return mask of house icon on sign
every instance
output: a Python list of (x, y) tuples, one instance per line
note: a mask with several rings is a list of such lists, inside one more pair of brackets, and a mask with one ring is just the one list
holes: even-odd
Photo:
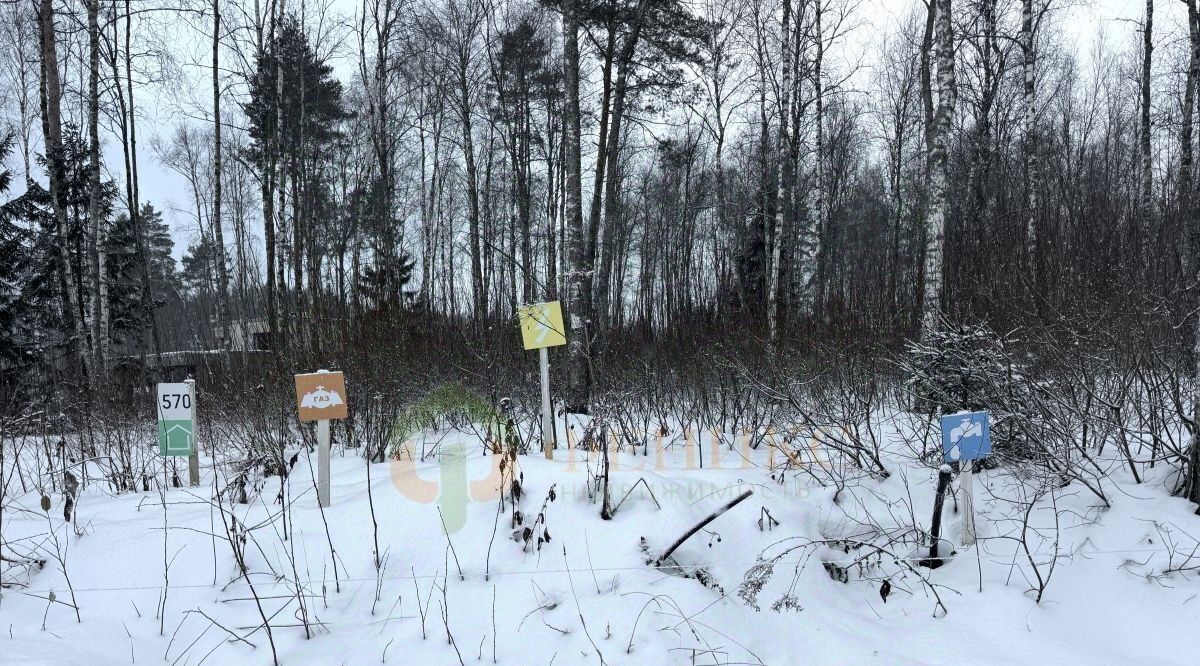
[(162, 435), (162, 439), (166, 454), (190, 454), (193, 449), (193, 433), (191, 427), (180, 423), (173, 423), (167, 427)]

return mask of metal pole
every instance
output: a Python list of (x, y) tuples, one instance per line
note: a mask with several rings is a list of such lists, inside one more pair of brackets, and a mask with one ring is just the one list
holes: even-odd
[(325, 508), (330, 506), (330, 421), (326, 419), (317, 420), (318, 458), (318, 480), (317, 493), (320, 507)]
[(961, 479), (960, 484), (963, 496), (962, 528), (961, 541), (963, 547), (968, 547), (976, 543), (976, 533), (973, 509), (973, 477), (971, 461), (963, 461), (962, 466)]
[(190, 378), (184, 381), (188, 387), (190, 399), (192, 407), (192, 426), (193, 430), (192, 439), (192, 451), (188, 458), (189, 478), (189, 485), (193, 487), (199, 486), (200, 481), (199, 470), (198, 449), (196, 419), (195, 411), (196, 409), (196, 399), (195, 380)]
[(542, 410), (542, 423), (544, 446), (544, 454), (547, 459), (552, 459), (555, 446), (555, 436), (550, 395), (548, 349), (544, 347), (539, 349)]

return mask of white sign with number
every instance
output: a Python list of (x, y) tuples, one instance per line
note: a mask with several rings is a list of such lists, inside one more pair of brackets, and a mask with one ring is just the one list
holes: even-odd
[[(195, 452), (195, 436), (193, 390), (189, 383), (159, 383), (157, 387), (157, 398), (156, 409), (158, 416), (158, 430), (160, 453), (165, 456), (192, 456)], [(194, 473), (191, 478), (197, 479)]]
[(159, 383), (157, 386), (158, 392), (157, 408), (159, 421), (193, 420), (193, 407), (190, 386), (186, 383)]

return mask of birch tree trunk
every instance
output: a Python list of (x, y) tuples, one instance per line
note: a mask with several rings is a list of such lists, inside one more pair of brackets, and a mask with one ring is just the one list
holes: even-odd
[[(277, 289), (280, 283), (275, 277), (281, 260), (277, 255), (275, 197), (277, 153), (279, 108), (282, 95), (282, 58), (276, 57), (277, 88), (271, 108), (267, 111), (272, 117), (263, 125), (274, 128), (264, 134), (261, 158), (261, 193), (264, 229), (266, 300), (267, 318), (272, 350), (279, 350), (282, 338), (280, 327), (278, 297)], [(272, 51), (278, 53), (280, 23), (282, 19), (282, 9), (272, 5), (270, 9), (270, 22), (269, 31)], [(257, 33), (256, 56), (260, 63), (265, 56), (267, 47), (262, 30)], [(258, 17), (258, 2), (255, 6)]]
[(273, 211), (276, 228), (275, 239), (276, 244), (275, 255), (276, 305), (278, 309), (278, 328), (272, 328), (273, 346), (281, 351), (289, 346), (288, 340), (293, 329), (288, 317), (283, 316), (286, 306), (290, 311), (294, 303), (279, 303), (288, 297), (286, 274), (286, 257), (281, 243), (286, 243), (287, 234), (286, 219), (286, 201), (289, 173), (285, 159), (283, 85), (284, 77), (281, 33), (287, 16), (285, 0), (278, 0), (273, 31), (275, 62), (276, 66), (275, 97), (272, 107), (274, 119), (274, 137), (270, 168), (277, 197)]
[(780, 338), (780, 321), (779, 294), (782, 266), (783, 231), (790, 197), (791, 171), (788, 167), (790, 151), (789, 127), (792, 71), (791, 42), (791, 0), (783, 0), (781, 63), (783, 68), (780, 92), (780, 125), (777, 150), (779, 162), (778, 166), (776, 204), (773, 240), (769, 264), (767, 301), (768, 339), (772, 347), (778, 345)]
[[(760, 216), (747, 216), (747, 233), (761, 239), (761, 252), (758, 256), (761, 260), (757, 270), (751, 276), (754, 291), (756, 295), (754, 306), (760, 307), (764, 306), (763, 297), (768, 290), (770, 263), (770, 249), (773, 235), (774, 219), (771, 208), (773, 195), (769, 169), (770, 139), (770, 123), (767, 103), (768, 73), (765, 64), (760, 64), (758, 74), (758, 112), (759, 117), (758, 156), (758, 178)], [(762, 31), (756, 28), (756, 44), (760, 57), (760, 62), (765, 61), (765, 39), (760, 36)], [(771, 310), (767, 308), (768, 318)]]
[(544, 96), (546, 100), (546, 173), (545, 177), (546, 191), (545, 257), (546, 269), (545, 289), (547, 301), (558, 298), (558, 256), (556, 242), (561, 191), (562, 174), (561, 169), (555, 170), (556, 158), (560, 163), (563, 158), (563, 142), (554, 140), (561, 134), (553, 120), (556, 114), (553, 104), (554, 97), (551, 93), (550, 83), (547, 83)]
[(951, 0), (934, 0), (936, 4), (936, 40), (938, 99), (934, 125), (933, 145), (930, 156), (930, 204), (926, 222), (923, 296), (921, 302), (921, 338), (925, 339), (937, 330), (942, 306), (943, 286), (943, 254), (945, 222), (950, 206), (947, 186), (948, 174), (948, 147), (956, 101), (956, 85)]
[(78, 358), (88, 378), (93, 377), (80, 302), (69, 250), (67, 214), (62, 196), (63, 178), (61, 119), (61, 86), (52, 0), (38, 0), (38, 12), (41, 70), (41, 83), (40, 100), (42, 108), (43, 134), (48, 164), (49, 195), (55, 218), (58, 237), (60, 270), (65, 292), (64, 314), (69, 320), (74, 339), (71, 345), (73, 354)]
[[(1196, 196), (1193, 191), (1194, 175), (1194, 126), (1197, 85), (1200, 85), (1200, 10), (1196, 0), (1186, 0), (1188, 15), (1189, 37), (1189, 63), (1186, 77), (1181, 126), (1181, 149), (1179, 183), (1179, 207), (1186, 219), (1195, 220), (1191, 215)], [(1195, 228), (1186, 231), (1195, 233)]]
[(99, 95), (100, 39), (98, 19), (100, 0), (88, 0), (87, 11), (89, 51), (88, 76), (88, 102), (89, 160), (92, 166), (89, 177), (88, 214), (90, 229), (89, 251), (91, 255), (93, 368), (95, 382), (102, 382), (107, 372), (109, 353), (109, 316), (105, 217), (100, 205), (101, 190), (100, 175), (101, 166), (99, 140)]
[(1033, 0), (1022, 0), (1023, 97), (1024, 166), (1026, 181), (1026, 252), (1035, 290), (1040, 289), (1040, 271), (1039, 242), (1037, 223), (1037, 205), (1038, 165), (1037, 161), (1038, 139), (1036, 135), (1036, 63), (1033, 6)]
[(568, 372), (567, 411), (586, 414), (590, 398), (591, 378), (586, 349), (587, 321), (590, 314), (584, 307), (585, 282), (590, 278), (584, 268), (584, 232), (582, 216), (582, 197), (580, 145), (579, 62), (577, 0), (565, 0), (563, 4), (564, 98), (564, 224), (566, 229), (568, 258), (567, 283), (569, 320), (568, 345)]
[(228, 282), (228, 269), (225, 259), (225, 245), (223, 236), (222, 199), (222, 181), (223, 177), (222, 152), (222, 126), (220, 96), (220, 81), (219, 58), (221, 19), (219, 0), (212, 0), (213, 20), (212, 53), (212, 81), (214, 125), (213, 166), (213, 219), (212, 224), (215, 243), (216, 257), (218, 314), (223, 333), (221, 343), (223, 351), (227, 352), (231, 349), (232, 339)]
[[(933, 80), (934, 57), (936, 48), (935, 29), (938, 9), (937, 0), (925, 0), (927, 8), (920, 52), (920, 92), (924, 134), (925, 156), (923, 174), (924, 196), (923, 215), (928, 218), (932, 204), (932, 185), (931, 181), (936, 131)], [(925, 256), (926, 244), (922, 243), (917, 269), (917, 278), (913, 295), (919, 305), (911, 311), (914, 315), (912, 326), (920, 332), (925, 280)], [(917, 236), (923, 240), (925, 236), (925, 227), (918, 227)]]
[(815, 50), (813, 80), (815, 100), (815, 182), (809, 216), (805, 253), (801, 264), (803, 273), (801, 279), (801, 306), (806, 315), (819, 315), (824, 295), (824, 285), (827, 267), (823, 250), (824, 216), (826, 176), (824, 158), (825, 153), (824, 120), (824, 90), (822, 76), (824, 45), (822, 30), (822, 16), (824, 9), (822, 1), (818, 0), (814, 10)]

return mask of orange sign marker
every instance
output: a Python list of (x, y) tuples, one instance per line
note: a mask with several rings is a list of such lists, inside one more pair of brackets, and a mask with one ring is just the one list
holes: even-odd
[(296, 397), (300, 421), (310, 421), (344, 419), (348, 416), (347, 405), (348, 396), (346, 392), (343, 373), (339, 372), (321, 372), (295, 375)]

